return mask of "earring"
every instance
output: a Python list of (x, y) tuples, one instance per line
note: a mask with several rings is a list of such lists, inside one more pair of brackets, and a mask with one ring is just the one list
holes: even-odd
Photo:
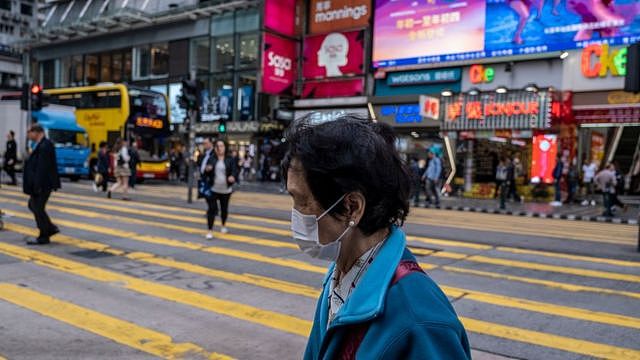
[(349, 223), (349, 227), (351, 227), (355, 226), (355, 221), (353, 220), (352, 219)]

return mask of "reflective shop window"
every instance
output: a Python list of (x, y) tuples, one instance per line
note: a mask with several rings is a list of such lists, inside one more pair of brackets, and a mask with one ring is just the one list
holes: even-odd
[(44, 88), (48, 88), (55, 87), (55, 60), (48, 60), (40, 63), (40, 78), (41, 78), (40, 82)]
[(71, 57), (64, 57), (59, 60), (60, 68), (60, 73), (58, 83), (58, 87), (66, 87), (70, 86), (71, 80)]
[(190, 55), (191, 62), (190, 67), (191, 69), (195, 68), (198, 73), (208, 73), (210, 65), (210, 37), (204, 37), (191, 40), (191, 46)]
[(151, 57), (151, 74), (155, 76), (163, 76), (168, 75), (169, 71), (169, 50), (168, 43), (160, 43), (152, 44), (150, 49)]
[(83, 55), (72, 55), (70, 61), (69, 67), (70, 81), (70, 86), (78, 86), (82, 84), (84, 79), (83, 76)]
[(140, 79), (149, 77), (150, 73), (151, 55), (149, 46), (142, 46), (134, 48), (134, 54), (135, 70), (134, 79)]
[(247, 67), (256, 68), (258, 67), (259, 47), (259, 37), (258, 33), (251, 33), (247, 34), (239, 34), (239, 61), (241, 67)]
[(128, 51), (124, 53), (123, 67), (124, 65), (123, 72), (123, 76), (122, 80), (123, 82), (130, 81), (132, 78), (132, 51)]
[(255, 102), (257, 77), (255, 72), (251, 73), (242, 73), (238, 75), (239, 77), (237, 93), (238, 97), (237, 108), (238, 106), (239, 119), (242, 121), (251, 121), (255, 120)]
[(111, 55), (109, 53), (105, 53), (100, 55), (100, 81), (103, 82), (108, 82), (112, 81)]
[(232, 69), (234, 68), (235, 51), (234, 46), (234, 41), (233, 36), (228, 36), (226, 37), (213, 38), (213, 69), (216, 71), (222, 71)]
[(98, 55), (86, 55), (85, 58), (84, 70), (85, 84), (94, 84), (98, 82)]
[(121, 82), (122, 80), (123, 61), (122, 60), (123, 54), (121, 53), (114, 53), (112, 56), (112, 81), (115, 82)]
[(220, 75), (216, 75), (211, 78), (211, 83), (210, 87), (206, 87), (207, 91), (203, 93), (201, 113), (201, 119), (203, 122), (214, 121), (221, 119), (231, 119), (233, 112), (233, 76), (230, 74), (222, 74)]

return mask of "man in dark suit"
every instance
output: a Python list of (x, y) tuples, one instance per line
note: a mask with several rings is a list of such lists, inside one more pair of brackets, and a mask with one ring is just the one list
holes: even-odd
[(6, 149), (4, 159), (4, 170), (9, 176), (11, 180), (9, 184), (12, 185), (17, 185), (15, 171), (15, 167), (17, 160), (17, 145), (15, 139), (15, 134), (12, 129), (7, 135)]
[(30, 195), (29, 203), (29, 209), (33, 212), (40, 234), (37, 239), (31, 239), (26, 242), (30, 245), (38, 245), (49, 244), (51, 236), (59, 233), (59, 229), (51, 221), (45, 210), (46, 204), (52, 191), (60, 189), (60, 181), (58, 176), (55, 149), (53, 143), (45, 137), (44, 130), (39, 124), (36, 123), (30, 126), (28, 133), (28, 138), (36, 144), (34, 149), (26, 161), (24, 169), (23, 190), (25, 194)]

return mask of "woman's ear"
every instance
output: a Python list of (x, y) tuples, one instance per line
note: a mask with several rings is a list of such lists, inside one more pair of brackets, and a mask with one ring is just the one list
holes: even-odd
[(348, 222), (353, 220), (357, 226), (358, 222), (359, 223), (364, 213), (365, 208), (366, 204), (366, 200), (364, 196), (361, 192), (351, 192), (345, 196), (344, 203), (346, 220)]

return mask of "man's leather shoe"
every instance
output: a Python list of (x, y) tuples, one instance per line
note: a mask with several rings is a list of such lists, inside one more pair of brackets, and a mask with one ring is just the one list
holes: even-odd
[(50, 243), (50, 240), (47, 238), (38, 237), (37, 239), (31, 238), (26, 241), (27, 245), (45, 245)]
[(49, 233), (48, 232), (48, 237), (50, 237), (59, 233), (60, 233), (60, 231), (58, 227), (56, 226), (55, 225)]

